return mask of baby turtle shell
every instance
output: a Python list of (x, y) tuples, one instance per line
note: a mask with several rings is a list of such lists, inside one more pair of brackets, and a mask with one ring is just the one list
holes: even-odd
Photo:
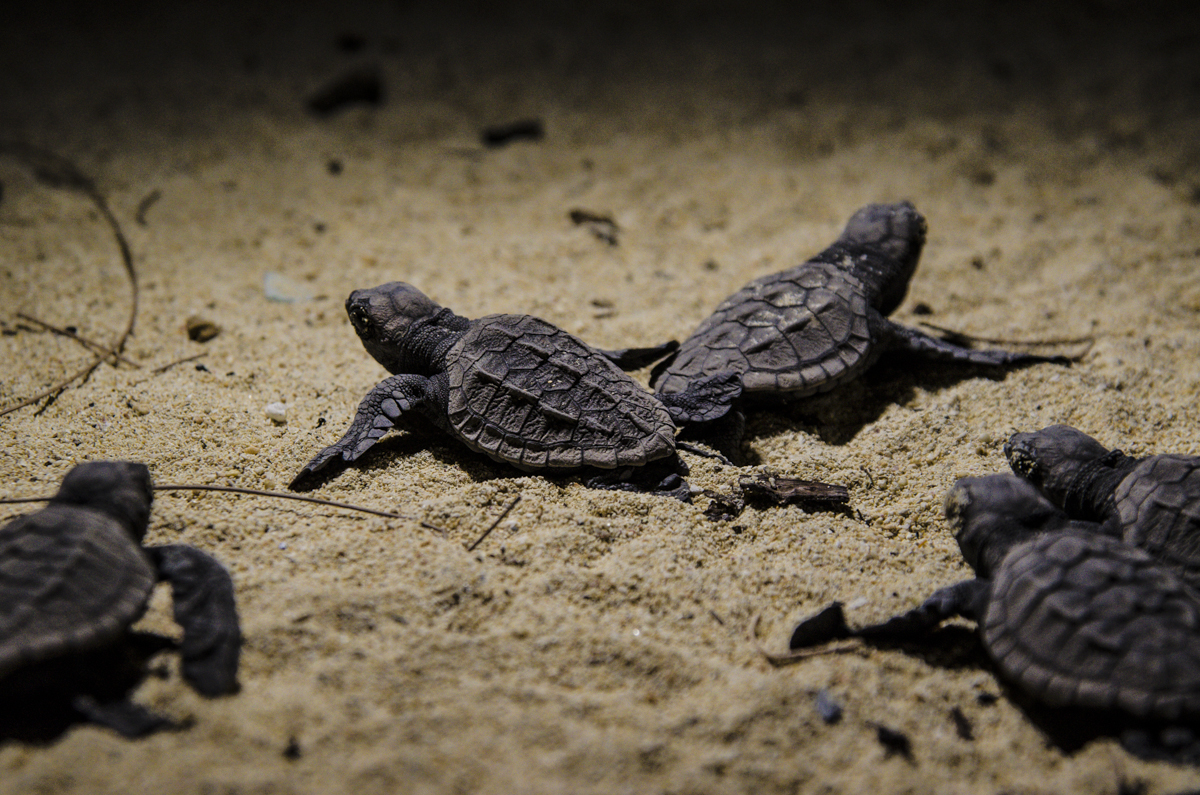
[(1007, 677), (1050, 706), (1077, 706), (1104, 709), (1118, 708), (1138, 718), (1172, 720), (1200, 717), (1200, 596), (1175, 574), (1144, 551), (1101, 534), (1070, 531), (1049, 534), (1017, 546), (1007, 556), (993, 578), (981, 627), (984, 646)]
[(831, 389), (866, 369), (874, 359), (866, 289), (859, 280), (836, 264), (814, 261), (794, 270), (757, 279), (721, 303), (685, 342), (654, 384), (664, 394), (683, 390), (692, 380), (731, 369), (742, 374), (743, 393), (789, 393), (796, 398)]
[(448, 385), (447, 415), (452, 428), (470, 448), (523, 469), (637, 466), (673, 454), (675, 428), (665, 407), (610, 361), (573, 336), (541, 319), (525, 315), (493, 315), (478, 320), (446, 354)]
[(0, 529), (0, 634), (0, 679), (23, 665), (75, 650), (102, 645), (118, 638), (140, 617), (158, 576), (144, 551), (122, 526), (103, 514), (66, 505), (53, 504), (34, 514), (19, 518)]
[(1117, 486), (1113, 493), (1115, 519), (1124, 532), (1124, 541), (1145, 550), (1177, 571), (1194, 587), (1200, 587), (1200, 458), (1173, 454), (1161, 454), (1143, 459)]

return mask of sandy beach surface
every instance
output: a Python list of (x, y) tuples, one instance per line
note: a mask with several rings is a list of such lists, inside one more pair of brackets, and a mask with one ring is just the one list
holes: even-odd
[[(854, 624), (881, 619), (970, 574), (941, 515), (941, 496), (959, 476), (1007, 471), (1000, 447), (1011, 432), (1068, 422), (1129, 453), (1200, 453), (1200, 274), (1200, 35), (1186, 3), (959, 4), (630, 2), (560, 3), (27, 3), (0, 27), (0, 137), (68, 157), (94, 184), (126, 234), (139, 281), (136, 323), (121, 365), (103, 364), (56, 396), (0, 417), (0, 480), (4, 497), (49, 494), (74, 463), (107, 457), (146, 461), (157, 481), (283, 489), (301, 466), (345, 429), (359, 400), (386, 372), (365, 353), (342, 309), (349, 290), (404, 279), (463, 316), (529, 312), (608, 349), (682, 338), (745, 281), (797, 264), (829, 244), (858, 206), (910, 198), (930, 223), (924, 256), (896, 318), (1008, 341), (1095, 337), (1073, 366), (1037, 365), (1001, 374), (891, 357), (839, 392), (749, 413), (744, 469), (684, 453), (695, 487), (723, 492), (756, 471), (845, 484), (852, 498), (847, 514), (754, 505), (729, 522), (706, 519), (707, 503), (587, 489), (579, 477), (541, 477), (498, 465), (432, 430), (398, 433), (312, 494), (410, 515), (430, 525), (247, 496), (159, 494), (147, 542), (191, 544), (219, 558), (234, 575), (245, 637), (239, 695), (206, 701), (183, 684), (173, 654), (160, 655), (133, 698), (191, 727), (133, 742), (93, 727), (74, 727), (48, 743), (0, 742), (0, 791), (18, 793), (928, 793), (1180, 792), (1200, 787), (1197, 769), (1138, 760), (1104, 737), (1072, 750), (1055, 747), (1010, 697), (972, 635), (953, 632), (927, 650), (865, 648), (773, 668), (747, 636), (756, 613), (762, 646), (782, 652), (794, 622), (839, 599)], [(20, 312), (109, 345), (131, 316), (131, 288), (110, 228), (87, 193), (58, 185), (10, 145), (0, 155), (0, 411), (50, 387), (93, 360), (82, 345), (17, 316)], [(315, 114), (308, 102), (348, 76), (381, 95)], [(538, 119), (545, 136), (485, 147), (483, 129)], [(138, 629), (176, 636), (167, 593), (157, 593)], [(576, 208), (613, 219), (615, 245), (569, 218)], [(826, 725), (814, 703), (824, 689), (844, 708), (840, 723)], [(879, 743), (878, 724), (909, 737), (910, 758)], [(474, 552), (466, 549), (518, 495), (521, 502)], [(189, 317), (220, 328), (207, 343), (188, 338)], [(284, 425), (264, 413), (276, 401), (287, 405)]]

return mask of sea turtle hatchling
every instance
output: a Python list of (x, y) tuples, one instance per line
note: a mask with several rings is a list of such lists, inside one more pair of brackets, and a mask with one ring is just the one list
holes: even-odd
[(1166, 723), (1196, 723), (1200, 710), (1200, 594), (1149, 553), (1102, 533), (1097, 523), (1071, 519), (1025, 481), (1010, 474), (960, 479), (945, 497), (945, 511), (964, 557), (978, 577), (938, 590), (918, 608), (883, 623), (851, 631), (824, 616), (824, 637), (813, 638), (803, 623), (797, 628), (792, 647), (848, 634), (869, 639), (896, 640), (911, 638), (958, 614), (976, 621), (983, 645), (1004, 678), (1046, 706), (1084, 708), (1122, 714), (1129, 718)]
[[(901, 350), (983, 366), (1005, 366), (1066, 359), (998, 350), (965, 348), (887, 319), (903, 300), (925, 241), (926, 221), (908, 201), (892, 204), (869, 204), (853, 214), (838, 240), (810, 260), (791, 269), (756, 279), (722, 302), (670, 357), (659, 363), (652, 372), (651, 387), (669, 405), (673, 394), (689, 391), (696, 380), (728, 372), (739, 373), (746, 397), (803, 397), (830, 390), (859, 376), (887, 350)], [(730, 409), (729, 393), (701, 390), (698, 397), (671, 411), (678, 424), (718, 419)]]
[[(366, 350), (392, 374), (367, 393), (344, 437), (317, 454), (292, 481), (293, 490), (307, 486), (313, 475), (335, 461), (354, 462), (403, 417), (418, 416), (478, 452), (526, 471), (639, 467), (675, 454), (675, 426), (666, 406), (622, 371), (649, 364), (674, 348), (675, 342), (657, 348), (602, 351), (545, 321), (528, 315), (501, 314), (470, 320), (443, 308), (408, 283), (395, 282), (352, 292), (346, 303), (347, 313)], [(703, 389), (737, 390), (735, 379), (723, 373), (671, 398), (677, 402), (693, 400)]]
[(79, 464), (64, 477), (59, 490), (43, 510), (17, 518), (0, 529), (0, 702), (65, 693), (76, 716), (113, 729), (127, 736), (137, 736), (170, 726), (170, 721), (128, 701), (123, 693), (110, 701), (99, 701), (93, 694), (79, 691), (80, 681), (102, 679), (108, 674), (95, 670), (95, 660), (126, 638), (130, 626), (143, 614), (155, 583), (166, 580), (172, 585), (174, 619), (184, 630), (180, 647), (183, 677), (202, 695), (212, 697), (235, 692), (241, 639), (232, 583), (227, 571), (209, 555), (184, 545), (142, 546), (153, 500), (149, 470), (139, 463), (110, 461)]
[(1054, 425), (1038, 431), (1014, 434), (1003, 448), (1014, 472), (1033, 483), (1044, 495), (1074, 518), (1101, 522), (1108, 533), (1142, 549), (1169, 566), (1194, 587), (1200, 589), (1200, 457), (1165, 453), (1136, 459), (1125, 455), (1119, 450), (1108, 450), (1099, 441), (1068, 425)]

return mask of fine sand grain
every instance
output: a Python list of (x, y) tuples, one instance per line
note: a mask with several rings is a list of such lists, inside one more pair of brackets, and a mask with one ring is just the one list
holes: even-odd
[[(709, 522), (696, 503), (585, 489), (577, 478), (530, 477), (492, 462), (431, 431), (397, 434), (314, 494), (409, 514), (444, 530), (306, 505), (213, 494), (159, 495), (147, 541), (192, 544), (220, 558), (234, 575), (246, 639), (239, 695), (207, 702), (181, 683), (173, 656), (134, 693), (137, 700), (193, 726), (132, 743), (95, 727), (74, 727), (49, 745), (0, 744), (0, 791), (18, 793), (861, 793), (944, 793), (1173, 792), (1200, 787), (1197, 770), (1136, 760), (1107, 738), (1068, 751), (1053, 746), (1006, 694), (979, 648), (962, 632), (925, 653), (870, 648), (773, 669), (746, 636), (759, 611), (761, 643), (782, 651), (794, 621), (838, 599), (855, 623), (880, 619), (969, 574), (940, 515), (941, 496), (957, 477), (1006, 470), (999, 446), (1012, 431), (1068, 422), (1129, 453), (1200, 453), (1200, 64), (1196, 17), (1187, 4), (900, 4), (684, 3), (590, 3), (28, 3), (0, 28), (0, 136), (66, 155), (94, 180), (126, 232), (140, 278), (140, 309), (125, 355), (142, 367), (102, 365), (53, 399), (0, 417), (0, 473), (5, 497), (46, 494), (77, 461), (116, 457), (147, 462), (157, 480), (279, 488), (347, 426), (358, 400), (385, 373), (363, 350), (341, 308), (349, 290), (402, 278), (466, 317), (511, 311), (538, 315), (599, 346), (614, 348), (681, 338), (745, 281), (796, 264), (828, 244), (859, 205), (910, 198), (930, 221), (927, 249), (897, 318), (1008, 340), (1095, 336), (1094, 344), (1075, 366), (1038, 365), (1000, 375), (891, 359), (840, 392), (749, 415), (751, 470), (847, 484), (851, 515), (753, 507), (731, 522)], [(132, 294), (111, 234), (85, 195), (45, 184), (18, 157), (0, 155), (0, 410), (88, 364), (86, 349), (16, 317), (20, 311), (107, 344), (122, 332)], [(305, 101), (341, 74), (376, 69), (383, 101), (314, 116)], [(539, 118), (545, 138), (484, 148), (483, 128)], [(744, 471), (686, 455), (696, 487), (726, 491)], [(569, 220), (572, 208), (612, 216), (616, 246)], [(168, 598), (160, 593), (139, 628), (172, 635)], [(913, 756), (887, 753), (874, 724), (906, 733)], [(825, 726), (814, 705), (824, 688), (845, 708), (841, 722)], [(473, 553), (467, 547), (518, 494), (522, 502)], [(188, 340), (191, 315), (221, 327), (206, 344)], [(265, 275), (278, 274), (293, 303), (267, 300)], [(954, 708), (972, 724), (972, 741), (955, 731)], [(266, 417), (272, 402), (287, 404), (286, 425)]]

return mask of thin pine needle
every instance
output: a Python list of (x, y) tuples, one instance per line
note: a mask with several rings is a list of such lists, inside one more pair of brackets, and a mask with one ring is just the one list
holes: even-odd
[(238, 487), (211, 485), (165, 484), (152, 487), (157, 491), (181, 491), (185, 490), (222, 492), (243, 494), (281, 499), (287, 499), (351, 510), (381, 516), (419, 522), (420, 526), (440, 532), (445, 532), (440, 528), (411, 516), (350, 504), (301, 495)]
[(521, 495), (517, 495), (487, 529), (472, 544), (467, 547), (468, 552), (474, 551), (493, 531), (504, 519), (521, 500)]
[[(300, 495), (237, 487), (194, 484), (164, 484), (152, 486), (155, 491), (207, 491), (242, 494), (293, 500), (409, 521), (415, 521), (422, 527), (445, 534), (444, 530), (437, 526), (423, 521), (411, 516), (356, 505)], [(12, 504), (50, 501), (50, 496), (42, 497), (10, 498), (0, 498), (0, 504)]]

